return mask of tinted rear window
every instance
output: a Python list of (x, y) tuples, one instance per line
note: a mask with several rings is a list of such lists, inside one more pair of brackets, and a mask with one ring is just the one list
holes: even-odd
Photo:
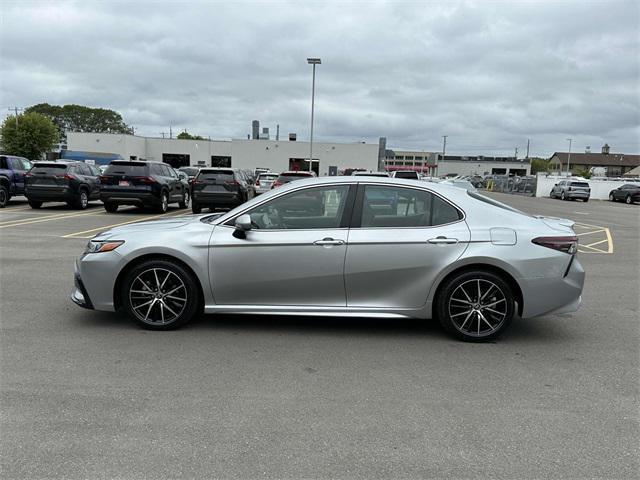
[(197, 168), (180, 168), (179, 170), (187, 174), (188, 175), (195, 175), (198, 173), (199, 169)]
[(222, 170), (209, 170), (207, 171), (200, 171), (197, 177), (198, 180), (203, 181), (209, 180), (212, 181), (222, 181), (220, 182), (230, 181), (234, 180), (234, 176), (233, 172), (226, 171)]
[(284, 183), (311, 177), (311, 175), (305, 174), (299, 173), (301, 174), (291, 174), (281, 175), (278, 177), (278, 181), (282, 183)]
[(270, 181), (274, 180), (279, 176), (276, 174), (261, 174), (259, 177), (260, 180), (265, 180)]
[(61, 164), (49, 164), (47, 165), (43, 165), (35, 166), (31, 171), (32, 174), (45, 175), (54, 175), (63, 173), (67, 170), (67, 165)]
[(571, 182), (570, 184), (571, 186), (582, 187), (589, 188), (589, 184), (585, 182)]
[(143, 163), (124, 163), (112, 162), (107, 168), (104, 175), (116, 175), (145, 176), (149, 174), (147, 169), (148, 165)]

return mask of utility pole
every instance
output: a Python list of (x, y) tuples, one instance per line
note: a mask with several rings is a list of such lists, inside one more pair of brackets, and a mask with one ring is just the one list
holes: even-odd
[(528, 160), (529, 159), (530, 147), (530, 139), (527, 139), (527, 144), (526, 157), (524, 157)]
[(159, 132), (162, 136), (163, 140), (165, 137), (166, 132)]
[(307, 62), (312, 65), (312, 87), (311, 110), (311, 115), (310, 138), (310, 148), (309, 169), (310, 173), (312, 171), (313, 159), (313, 137), (314, 115), (315, 89), (315, 77), (316, 65), (321, 64), (321, 58), (307, 58)]
[(169, 138), (172, 139), (172, 127), (170, 123), (169, 134)]
[(23, 108), (14, 107), (10, 108), (12, 107), (8, 108), (9, 111), (15, 112), (15, 114), (16, 130), (18, 127), (18, 113), (19, 111), (23, 111)]
[[(443, 135), (442, 138), (443, 138), (443, 142), (442, 159), (443, 160), (445, 159), (446, 149), (446, 143), (448, 135)], [(438, 157), (436, 154), (436, 176), (438, 173)]]
[(569, 141), (569, 148), (567, 164), (567, 173), (569, 173), (570, 169), (570, 162), (571, 152), (572, 142), (572, 138), (567, 138), (567, 141)]
[(515, 150), (514, 157), (517, 162), (518, 154), (518, 147), (515, 147)]

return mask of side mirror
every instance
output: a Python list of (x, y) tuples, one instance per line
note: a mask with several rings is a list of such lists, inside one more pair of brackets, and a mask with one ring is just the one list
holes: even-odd
[(236, 218), (235, 225), (235, 229), (233, 235), (234, 237), (243, 239), (246, 238), (246, 232), (252, 229), (252, 225), (251, 216), (247, 214), (244, 214)]
[(558, 186), (557, 182), (555, 185), (554, 183), (554, 186)]

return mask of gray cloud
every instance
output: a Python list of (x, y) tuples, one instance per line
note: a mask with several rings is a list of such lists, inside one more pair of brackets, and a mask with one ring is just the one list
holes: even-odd
[(139, 134), (157, 136), (169, 126), (214, 138), (242, 138), (249, 132), (251, 119), (260, 119), (264, 126), (281, 125), (281, 133), (297, 132), (302, 140), (309, 135), (311, 69), (305, 57), (320, 56), (324, 62), (317, 69), (316, 136), (319, 140), (372, 141), (383, 135), (393, 147), (439, 150), (443, 133), (449, 135), (448, 152), (508, 154), (531, 138), (533, 154), (547, 155), (567, 147), (566, 137), (573, 137), (576, 150), (609, 142), (615, 151), (640, 152), (640, 5), (636, 2), (393, 2), (385, 3), (313, 2), (3, 2), (1, 7), (0, 64), (0, 95), (3, 108), (45, 102), (56, 104), (75, 103), (112, 108), (120, 112)]

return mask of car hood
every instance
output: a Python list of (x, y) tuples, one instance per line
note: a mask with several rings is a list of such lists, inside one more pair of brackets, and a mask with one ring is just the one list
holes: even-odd
[(133, 223), (112, 228), (98, 234), (93, 238), (113, 238), (130, 234), (142, 233), (157, 232), (181, 228), (194, 223), (199, 222), (204, 218), (212, 216), (210, 214), (200, 215), (186, 215), (175, 217), (157, 220)]

